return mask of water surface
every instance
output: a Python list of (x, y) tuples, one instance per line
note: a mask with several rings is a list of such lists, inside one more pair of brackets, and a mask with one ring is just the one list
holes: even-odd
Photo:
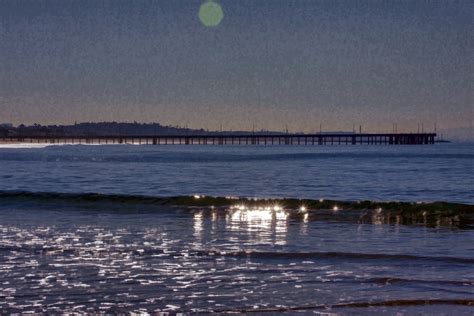
[[(302, 214), (290, 217), (287, 209), (270, 209), (152, 206), (116, 201), (85, 203), (73, 199), (45, 201), (31, 195), (27, 198), (0, 199), (0, 307), (3, 312), (119, 312), (277, 311), (346, 314), (377, 314), (472, 315), (474, 300), (474, 230), (447, 226), (402, 225), (338, 220), (326, 216), (324, 220)], [(159, 196), (200, 194), (226, 196), (317, 198), (424, 201), (441, 200), (473, 204), (473, 147), (449, 144), (430, 146), (374, 146), (256, 147), (58, 146), (43, 148), (0, 149), (0, 191), (61, 192), (83, 193), (87, 192)]]
[(368, 200), (439, 201), (458, 202), (474, 204), (474, 144), (438, 144), (422, 146), (378, 146), (374, 145), (342, 146), (174, 146), (134, 146), (130, 145), (104, 146), (52, 146), (44, 148), (0, 149), (0, 190), (14, 190), (82, 193), (86, 192), (160, 196), (203, 194), (217, 196), (279, 197), (309, 198), (316, 199), (321, 197), (342, 200)]

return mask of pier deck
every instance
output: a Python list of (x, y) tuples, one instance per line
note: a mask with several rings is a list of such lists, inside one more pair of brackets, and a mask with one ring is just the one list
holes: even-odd
[(343, 144), (346, 145), (367, 144), (376, 145), (415, 145), (434, 144), (436, 133), (367, 133), (363, 134), (349, 133), (321, 133), (317, 134), (237, 134), (181, 135), (118, 136), (62, 136), (58, 135), (52, 136), (30, 136), (26, 135), (18, 136), (6, 136), (0, 137), (0, 143), (36, 143), (59, 144), (128, 144), (171, 145), (329, 145)]

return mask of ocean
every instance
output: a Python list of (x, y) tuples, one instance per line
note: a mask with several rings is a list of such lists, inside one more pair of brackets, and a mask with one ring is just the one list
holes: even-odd
[[(82, 145), (37, 147), (0, 145), (0, 307), (3, 312), (158, 313), (237, 312), (269, 313), (276, 312), (334, 315), (373, 314), (470, 315), (474, 314), (474, 226), (438, 221), (431, 225), (383, 220), (370, 210), (369, 220), (360, 220), (351, 209), (290, 209), (284, 206), (288, 199), (389, 202), (398, 201), (418, 204), (439, 201), (466, 204), (474, 214), (474, 144), (443, 143), (423, 146), (329, 146), (140, 146), (126, 145), (88, 146)], [(240, 196), (253, 201), (268, 198), (279, 199), (280, 203), (255, 208), (235, 201)], [(178, 196), (191, 198), (196, 204), (174, 205), (164, 202)], [(229, 206), (202, 203), (208, 197), (227, 197)]]

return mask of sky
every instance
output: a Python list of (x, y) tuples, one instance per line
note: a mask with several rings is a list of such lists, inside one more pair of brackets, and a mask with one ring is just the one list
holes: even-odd
[(473, 38), (474, 1), (372, 0), (212, 0), (221, 6), (223, 17), (218, 25), (206, 26), (199, 17), (200, 6), (208, 0), (0, 0), (0, 122), (54, 124), (66, 124), (87, 121), (128, 121), (151, 122), (197, 128), (237, 130), (265, 129), (309, 132), (323, 130), (352, 130), (353, 126), (362, 125), (363, 131), (392, 131), (393, 122), (397, 122), (399, 131), (416, 131), (418, 124), (424, 123), (425, 131), (433, 129), (434, 122), (441, 128), (473, 127), (474, 80)]

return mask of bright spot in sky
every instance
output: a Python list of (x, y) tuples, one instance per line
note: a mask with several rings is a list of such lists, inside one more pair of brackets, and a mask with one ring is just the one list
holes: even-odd
[(223, 18), (224, 14), (220, 4), (217, 3), (212, 1), (213, 0), (209, 0), (202, 4), (201, 5), (199, 11), (199, 18), (200, 20), (203, 24), (204, 25), (208, 27), (213, 27), (219, 25)]

